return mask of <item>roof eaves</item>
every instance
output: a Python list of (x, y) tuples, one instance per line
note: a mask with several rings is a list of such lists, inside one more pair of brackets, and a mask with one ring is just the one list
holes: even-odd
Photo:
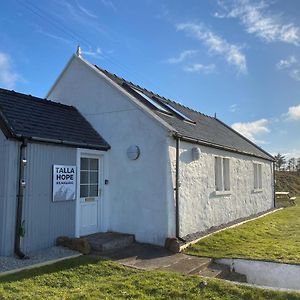
[(271, 161), (274, 161), (274, 159), (269, 159), (265, 157), (248, 152), (239, 150), (234, 148), (229, 147), (217, 144), (202, 140), (190, 137), (176, 133), (174, 133), (173, 136), (179, 138), (184, 141), (194, 143), (201, 145), (210, 147), (223, 150), (230, 152), (236, 153), (249, 156), (255, 157)]
[(32, 141), (44, 143), (49, 143), (67, 146), (72, 147), (77, 147), (82, 148), (93, 149), (107, 151), (112, 147), (110, 145), (106, 143), (106, 145), (92, 144), (76, 142), (67, 141), (63, 140), (55, 139), (43, 138), (31, 136), (30, 137), (22, 136), (22, 138), (24, 138), (28, 140), (29, 142), (30, 140)]
[(264, 153), (266, 155), (270, 157), (270, 160), (275, 161), (275, 158), (273, 156), (263, 149), (250, 140), (248, 139), (244, 136), (235, 130), (231, 127), (224, 123), (220, 120), (217, 118), (215, 118), (217, 121), (230, 130), (234, 133), (236, 134), (243, 139), (255, 147), (260, 151)]

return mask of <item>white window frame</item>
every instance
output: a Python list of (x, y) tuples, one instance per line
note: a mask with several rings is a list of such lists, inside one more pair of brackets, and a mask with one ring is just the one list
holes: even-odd
[(215, 180), (215, 194), (218, 195), (227, 195), (231, 194), (231, 188), (230, 163), (230, 159), (226, 157), (215, 156), (214, 159)]
[(261, 192), (263, 190), (262, 179), (262, 164), (257, 162), (253, 162), (253, 188), (254, 192)]

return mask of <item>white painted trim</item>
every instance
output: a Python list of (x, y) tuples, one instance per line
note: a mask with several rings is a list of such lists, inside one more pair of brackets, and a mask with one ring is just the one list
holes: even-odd
[(263, 189), (253, 189), (253, 191), (251, 192), (255, 193), (259, 193), (263, 192)]
[(230, 191), (215, 191), (215, 195), (218, 196), (227, 196), (232, 194), (232, 192)]
[(107, 206), (105, 205), (109, 200), (108, 189), (104, 183), (105, 179), (108, 179), (108, 167), (109, 169), (107, 155), (108, 155), (106, 151), (77, 148), (76, 162), (77, 170), (77, 184), (76, 197), (75, 230), (75, 236), (80, 238), (80, 158), (85, 155), (90, 156), (94, 156), (100, 159), (100, 166), (101, 170), (99, 171), (104, 175), (100, 177), (101, 183), (101, 191), (102, 191), (100, 204), (98, 217), (100, 218), (100, 222), (98, 230), (103, 232), (107, 231), (108, 227), (109, 212)]
[(185, 244), (181, 246), (179, 252), (180, 252), (192, 245), (196, 243), (205, 238), (217, 233), (228, 229), (233, 228), (257, 219), (261, 218), (278, 211), (284, 208), (278, 208), (280, 209), (276, 209), (261, 215), (257, 217), (252, 218), (238, 223), (221, 229), (214, 232), (208, 234), (192, 241)]

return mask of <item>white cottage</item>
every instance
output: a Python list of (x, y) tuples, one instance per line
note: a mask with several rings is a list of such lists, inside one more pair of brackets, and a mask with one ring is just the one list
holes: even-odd
[(70, 60), (52, 87), (47, 96), (51, 101), (0, 89), (0, 225), (0, 255), (11, 255), (15, 252), (20, 256), (28, 252), (52, 246), (58, 236), (78, 237), (100, 232), (110, 231), (134, 234), (137, 241), (163, 246), (168, 238), (186, 241), (219, 227), (260, 214), (274, 208), (274, 180), (273, 157), (216, 118), (210, 117), (147, 90), (91, 64), (76, 53)]
[[(137, 241), (155, 244), (164, 245), (167, 238), (190, 239), (202, 233), (217, 227), (270, 210), (274, 207), (274, 180), (273, 157), (262, 149), (216, 118), (210, 117), (156, 94), (89, 63), (78, 54), (72, 57), (48, 93), (47, 98), (67, 104), (75, 106), (92, 125), (107, 141), (112, 148), (106, 153), (92, 153), (102, 161), (105, 174), (99, 174), (107, 184), (103, 186), (104, 194), (95, 202), (85, 202), (87, 194), (78, 192), (76, 236), (99, 231), (114, 231), (135, 234)], [(79, 157), (85, 157), (85, 152), (79, 153)]]

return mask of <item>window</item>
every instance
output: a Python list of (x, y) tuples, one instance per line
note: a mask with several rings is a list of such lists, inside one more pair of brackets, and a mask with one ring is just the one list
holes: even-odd
[(159, 110), (165, 113), (170, 114), (171, 112), (167, 110), (164, 106), (160, 104), (156, 101), (153, 99), (149, 97), (139, 90), (134, 88), (132, 88), (133, 90), (146, 100), (151, 104), (157, 108)]
[(215, 185), (216, 191), (221, 192), (225, 192), (230, 191), (230, 163), (228, 158), (216, 157), (215, 158)]
[(194, 124), (195, 122), (188, 117), (186, 115), (179, 111), (175, 108), (167, 103), (158, 99), (155, 97), (150, 97), (148, 96), (138, 89), (134, 88), (135, 87), (130, 86), (130, 88), (140, 95), (143, 99), (147, 101), (151, 104), (158, 110), (169, 115), (173, 115), (175, 114), (177, 115), (184, 120), (190, 122)]
[(257, 190), (262, 189), (262, 165), (257, 163), (255, 163), (253, 164), (254, 170), (254, 189)]
[(178, 115), (183, 119), (186, 121), (193, 123), (196, 123), (184, 114), (176, 109), (172, 106), (168, 104), (164, 103), (166, 106), (170, 108), (170, 110), (174, 112)]
[(80, 169), (80, 196), (81, 198), (92, 197), (96, 197), (98, 196), (99, 186), (99, 161), (98, 159), (90, 158), (81, 158)]

